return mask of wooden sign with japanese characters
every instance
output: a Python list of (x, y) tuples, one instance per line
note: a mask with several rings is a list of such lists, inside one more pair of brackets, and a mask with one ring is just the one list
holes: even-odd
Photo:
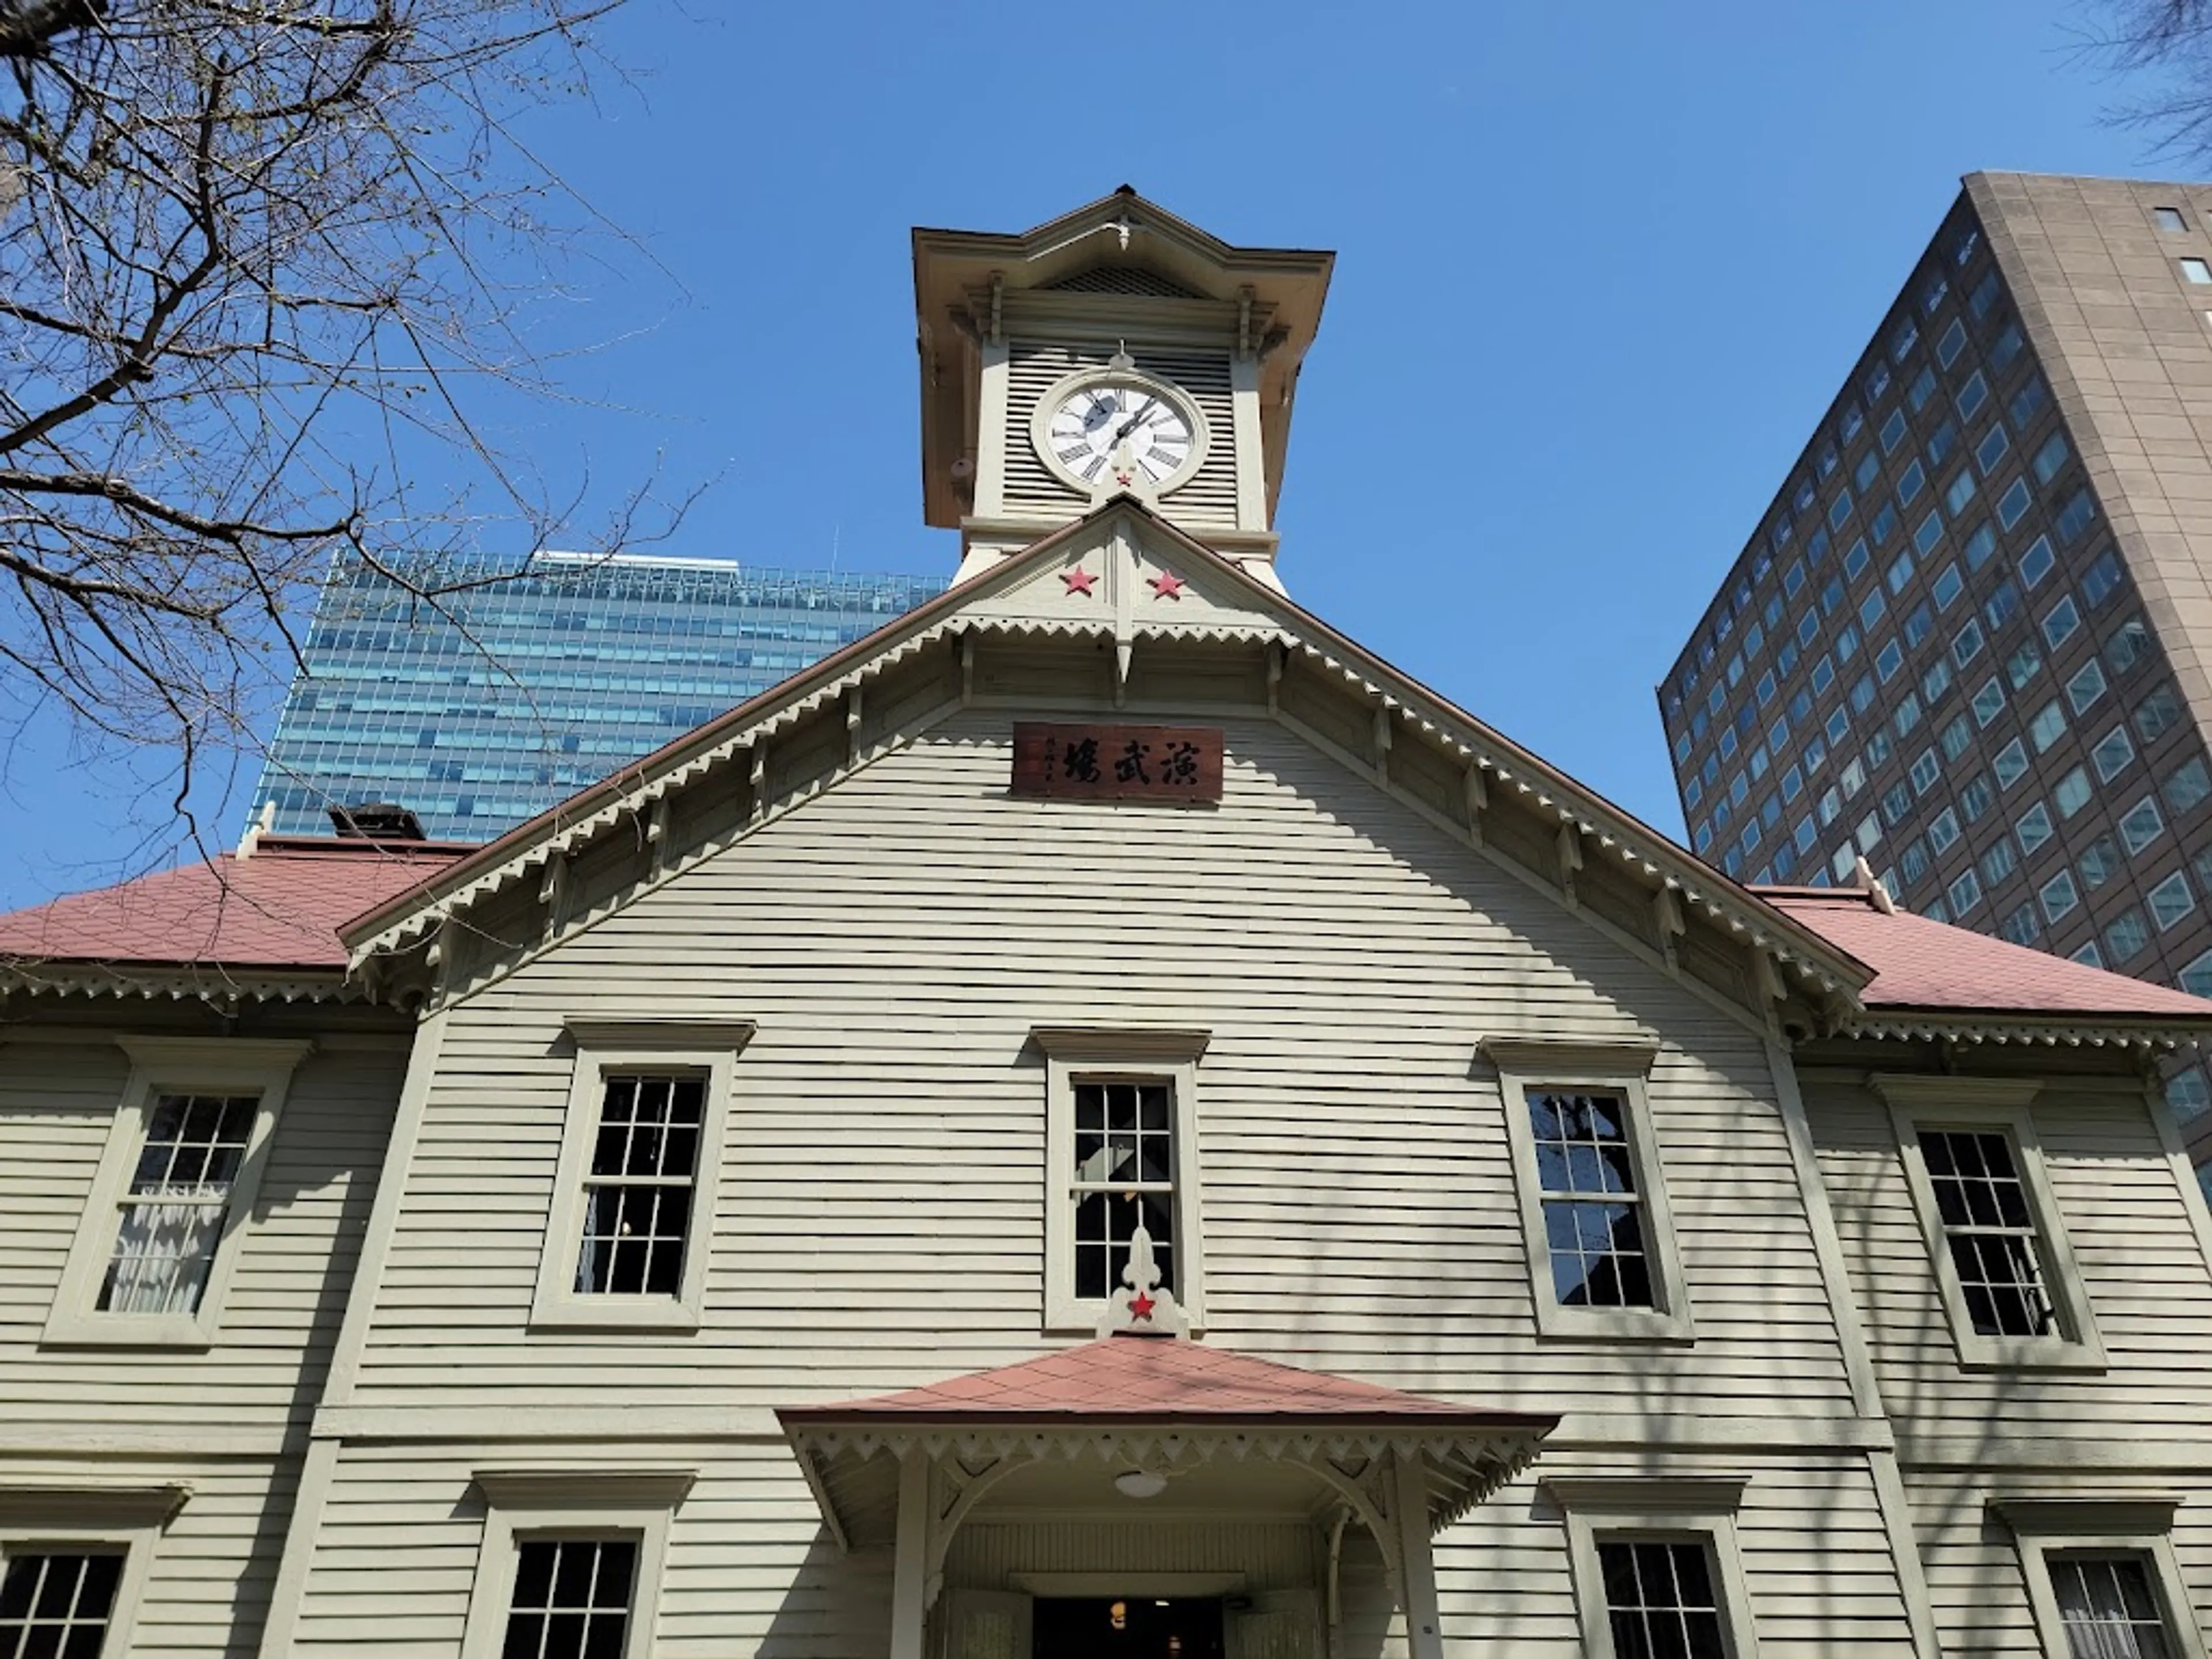
[(1016, 722), (1011, 793), (1020, 796), (1218, 803), (1223, 789), (1224, 733), (1220, 728), (1109, 725), (1085, 723)]

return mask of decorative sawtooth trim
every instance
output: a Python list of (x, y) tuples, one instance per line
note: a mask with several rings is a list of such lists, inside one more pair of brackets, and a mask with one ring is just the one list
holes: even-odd
[[(1747, 917), (1730, 898), (1703, 890), (1680, 873), (1669, 872), (1667, 880), (1714, 919), (1726, 924), (1733, 934), (1786, 962), (1800, 978), (1831, 993), (1845, 988), (1832, 972), (1792, 945), (1776, 939)], [(1517, 776), (1504, 762), (1452, 732), (1446, 746), (1461, 759), (1470, 759), (1565, 823), (1571, 823), (1587, 835), (1604, 836), (1611, 846), (1611, 834), (1526, 779)], [(1439, 720), (1416, 714), (1401, 698), (1320, 647), (1292, 636), (1288, 640), (1308, 661), (1319, 663), (1388, 708), (1402, 711), (1410, 723), (1417, 720), (1422, 730), (1442, 734), (1449, 731)], [(1631, 847), (1624, 838), (1621, 847), (1623, 860), (1656, 877), (1662, 872), (1662, 858), (1670, 866), (1690, 854)]]
[(1453, 1484), (1450, 1492), (1431, 1498), (1429, 1516), (1434, 1531), (1468, 1514), (1532, 1464), (1540, 1447), (1541, 1431), (1516, 1428), (1485, 1434), (1462, 1430), (1423, 1431), (1401, 1427), (1293, 1430), (1189, 1425), (1165, 1427), (1115, 1425), (990, 1428), (796, 1426), (789, 1433), (795, 1451), (825, 1463), (847, 1452), (862, 1462), (884, 1451), (902, 1461), (918, 1452), (933, 1461), (951, 1457), (965, 1464), (1014, 1458), (1031, 1462), (1097, 1461), (1164, 1470), (1188, 1470), (1218, 1461), (1328, 1464), (1341, 1477), (1346, 1462), (1392, 1456), (1428, 1462)]
[(2145, 1051), (2170, 1052), (2203, 1048), (2204, 1039), (2179, 1035), (2163, 1027), (2148, 1028), (2123, 1022), (2107, 1025), (2082, 1023), (2053, 1025), (2046, 1024), (2008, 1024), (1987, 1018), (1956, 1021), (1873, 1016), (1850, 1019), (1838, 1029), (1836, 1035), (1880, 1040), (1923, 1041), (1943, 1039), (1992, 1046), (2101, 1048), (2123, 1047)]
[(118, 964), (53, 964), (30, 970), (12, 967), (0, 968), (0, 991), (43, 997), (137, 998), (146, 1000), (204, 1001), (220, 1006), (248, 1002), (380, 1004), (383, 1000), (353, 979), (332, 971), (327, 978), (245, 976), (215, 985), (191, 971), (150, 967), (142, 971)]

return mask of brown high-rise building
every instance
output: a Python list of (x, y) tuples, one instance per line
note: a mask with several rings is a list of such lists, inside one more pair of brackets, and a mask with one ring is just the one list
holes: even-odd
[[(1903, 907), (2142, 978), (2212, 992), (2212, 186), (1976, 173), (1964, 188), (1658, 691), (1690, 838), (1705, 858), (1752, 883), (1848, 884), (1863, 857)], [(2201, 1167), (2212, 1164), (2212, 1082), (2202, 1060), (2166, 1058), (2167, 1091)]]

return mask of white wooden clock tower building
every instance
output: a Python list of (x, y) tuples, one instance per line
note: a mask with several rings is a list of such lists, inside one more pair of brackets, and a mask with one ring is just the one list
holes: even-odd
[(1334, 257), (1330, 252), (1232, 247), (1123, 188), (1110, 196), (1018, 236), (919, 228), (913, 234), (922, 383), (922, 457), (926, 521), (962, 532), (964, 580), (1120, 492), (1135, 495), (1182, 530), (1265, 580), (1275, 580), (1273, 517), (1281, 483), (1298, 373), (1321, 317)]
[(916, 234), (927, 517), (962, 534), (963, 581), (485, 848), (254, 836), (236, 854), (0, 919), (0, 1659), (2203, 1659), (2212, 1577), (2212, 1224), (2157, 1081), (2162, 1056), (2212, 1036), (2212, 1004), (1900, 913), (1879, 887), (1747, 890), (1292, 603), (1275, 578), (1272, 514), (1329, 256), (1229, 247), (1125, 191), (1024, 235)]

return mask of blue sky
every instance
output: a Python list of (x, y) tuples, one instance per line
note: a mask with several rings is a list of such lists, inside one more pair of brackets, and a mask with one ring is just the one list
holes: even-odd
[[(669, 486), (709, 484), (665, 551), (772, 564), (949, 572), (957, 538), (921, 526), (908, 226), (1018, 230), (1127, 183), (1229, 241), (1335, 248), (1336, 279), (1302, 384), (1279, 517), (1282, 576), (1296, 598), (1445, 695), (1672, 835), (1681, 830), (1651, 690), (1968, 170), (2158, 173), (2144, 139), (2100, 118), (2128, 94), (2078, 60), (2079, 0), (1865, 0), (1847, 8), (1711, 3), (1693, 8), (1466, 5), (1071, 6), (839, 4), (757, 8), (635, 0), (607, 42), (632, 76), (532, 119), (530, 142), (640, 246), (581, 261), (542, 332), (554, 348), (599, 344), (558, 365), (574, 404), (500, 413), (505, 435), (554, 482), (585, 478), (587, 512), (657, 468)], [(120, 774), (76, 763), (59, 731), (38, 723), (14, 737), (0, 807), (0, 903), (28, 903), (160, 858), (165, 813)], [(234, 839), (252, 769), (216, 824)]]

